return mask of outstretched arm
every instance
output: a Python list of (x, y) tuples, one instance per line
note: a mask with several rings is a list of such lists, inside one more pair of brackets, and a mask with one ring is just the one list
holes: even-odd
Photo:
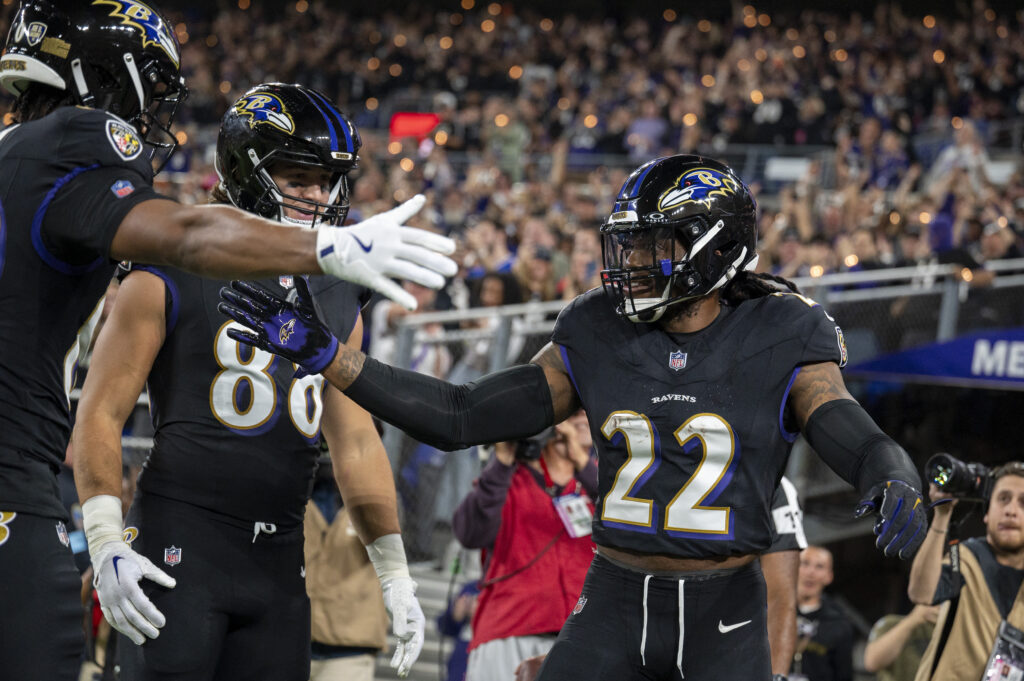
[(253, 278), (287, 273), (298, 274), (323, 272), (377, 290), (411, 310), (416, 308), (415, 298), (390, 278), (408, 279), (431, 288), (442, 288), (445, 277), (454, 275), (458, 267), (446, 255), (454, 252), (454, 243), (446, 237), (402, 225), (422, 207), (425, 199), (419, 195), (393, 209), (346, 228), (299, 229), (285, 226), (225, 205), (186, 206), (170, 200), (158, 199), (143, 201), (131, 209), (121, 222), (111, 243), (109, 255), (113, 258), (172, 265), (200, 275), (226, 279), (234, 277)]
[(456, 385), (421, 374), (389, 366), (344, 347), (324, 372), (326, 378), (369, 411), (404, 430), (418, 440), (445, 450), (461, 449), (471, 445), (513, 440), (529, 436), (565, 418), (579, 408), (579, 401), (556, 346), (549, 344), (529, 364), (517, 366), (490, 374), (468, 384)]
[(874, 531), (879, 536), (876, 545), (889, 555), (911, 558), (924, 538), (926, 519), (921, 493), (921, 482), (913, 462), (903, 449), (880, 429), (846, 389), (837, 365), (829, 361), (802, 367), (793, 383), (789, 400), (798, 424), (809, 443), (826, 464), (861, 493), (863, 499), (857, 511), (858, 517), (874, 510), (881, 515)]
[(421, 442), (446, 450), (462, 449), (472, 445), (519, 439), (535, 434), (579, 408), (579, 401), (556, 347), (549, 344), (530, 364), (517, 366), (491, 374), (471, 383), (459, 385), (381, 363), (352, 348), (341, 346), (317, 317), (305, 283), (296, 279), (296, 299), (286, 301), (260, 285), (235, 281), (230, 289), (222, 289), (220, 311), (247, 327), (248, 331), (228, 330), (229, 337), (280, 355), (300, 365), (308, 373), (322, 373), (329, 382), (370, 413), (397, 426)]

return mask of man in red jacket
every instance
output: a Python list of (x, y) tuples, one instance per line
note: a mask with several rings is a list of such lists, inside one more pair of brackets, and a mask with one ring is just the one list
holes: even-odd
[(493, 459), (482, 472), (474, 488), (457, 508), (453, 521), (455, 536), (466, 547), (485, 549), (486, 568), (477, 608), (473, 620), (466, 681), (507, 680), (512, 670), (525, 658), (547, 653), (572, 609), (583, 605), (579, 596), (594, 550), (589, 531), (597, 485), (597, 465), (590, 455), (590, 435), (585, 414), (580, 412), (568, 420), (521, 443), (498, 443)]

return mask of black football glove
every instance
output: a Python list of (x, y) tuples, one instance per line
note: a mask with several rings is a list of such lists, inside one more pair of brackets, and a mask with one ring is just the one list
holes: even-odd
[(301, 375), (321, 373), (335, 357), (339, 344), (337, 339), (318, 318), (305, 278), (297, 275), (294, 279), (295, 289), (286, 300), (259, 284), (241, 281), (232, 281), (231, 288), (223, 287), (219, 293), (224, 302), (218, 303), (218, 310), (249, 330), (232, 328), (227, 331), (229, 337), (239, 342), (271, 352), (299, 365)]
[(872, 486), (867, 498), (861, 501), (854, 515), (859, 518), (873, 511), (878, 512), (878, 519), (874, 526), (874, 532), (877, 536), (876, 547), (882, 549), (885, 556), (897, 555), (902, 559), (912, 558), (924, 540), (927, 530), (926, 506), (920, 493), (912, 486), (898, 480), (891, 480)]

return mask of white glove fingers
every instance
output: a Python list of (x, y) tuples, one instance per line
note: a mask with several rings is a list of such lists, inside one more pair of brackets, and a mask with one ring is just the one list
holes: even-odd
[(157, 628), (163, 627), (166, 623), (166, 618), (162, 613), (140, 589), (137, 594), (134, 594), (129, 602), (129, 607), (133, 609), (140, 619), (132, 621), (151, 638), (155, 638), (158, 634)]
[(458, 272), (458, 265), (451, 259), (446, 256), (419, 246), (414, 246), (402, 244), (395, 248), (395, 258), (407, 261), (445, 276), (452, 276)]
[(410, 218), (420, 211), (425, 204), (426, 200), (425, 196), (421, 194), (417, 195), (394, 208), (382, 214), (378, 217), (385, 217), (396, 222), (400, 225), (406, 222)]
[(100, 607), (108, 622), (112, 627), (132, 640), (137, 645), (142, 645), (145, 640), (145, 636), (136, 628), (131, 624), (120, 606), (115, 606), (111, 608)]
[(403, 243), (419, 246), (443, 254), (448, 255), (454, 252), (456, 245), (454, 240), (448, 237), (426, 230), (405, 226), (400, 228), (400, 236)]
[(435, 271), (428, 269), (408, 260), (393, 259), (388, 264), (385, 274), (390, 277), (400, 279), (405, 279), (432, 289), (440, 289), (444, 286), (445, 278)]
[(366, 285), (376, 290), (386, 297), (394, 301), (409, 311), (416, 311), (418, 304), (416, 298), (399, 284), (383, 275), (375, 275)]
[(150, 580), (161, 586), (168, 588), (174, 588), (176, 584), (176, 580), (165, 572), (157, 567), (145, 557), (140, 556), (140, 563), (142, 570), (142, 577)]
[(159, 616), (161, 627), (165, 622), (164, 617), (140, 591), (141, 600), (134, 599), (124, 602), (121, 606), (126, 618), (133, 628), (148, 638), (156, 638), (159, 634), (159, 630), (149, 616), (153, 613)]

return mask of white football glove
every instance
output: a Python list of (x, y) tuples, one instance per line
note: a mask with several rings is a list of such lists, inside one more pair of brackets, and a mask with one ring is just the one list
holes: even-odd
[(365, 547), (381, 583), (385, 607), (392, 620), (393, 633), (397, 640), (396, 649), (390, 664), (403, 679), (408, 675), (424, 644), (425, 632), (425, 616), (415, 595), (416, 583), (410, 578), (401, 535), (396, 533), (381, 536)]
[(430, 288), (439, 289), (444, 285), (445, 277), (453, 276), (458, 268), (455, 262), (446, 256), (454, 252), (456, 244), (451, 239), (425, 230), (404, 226), (405, 222), (421, 209), (427, 199), (422, 195), (418, 195), (392, 209), (351, 226), (340, 228), (319, 228), (317, 238), (317, 260), (323, 272), (354, 283), (374, 289), (410, 310), (416, 310), (416, 299), (392, 279), (406, 279)]
[(150, 560), (134, 551), (122, 540), (121, 501), (114, 496), (102, 495), (90, 498), (83, 505), (83, 518), (94, 575), (93, 582), (98, 594), (102, 612), (112, 627), (127, 636), (137, 645), (143, 644), (147, 638), (156, 638), (167, 620), (143, 592), (139, 585), (141, 579), (149, 579), (167, 588), (173, 588), (177, 581), (154, 566)]
[(424, 644), (425, 634), (425, 616), (415, 595), (416, 584), (410, 577), (396, 577), (382, 582), (384, 604), (392, 620), (393, 632), (397, 640), (395, 652), (390, 663), (391, 667), (397, 669), (398, 677), (406, 677), (420, 654)]

